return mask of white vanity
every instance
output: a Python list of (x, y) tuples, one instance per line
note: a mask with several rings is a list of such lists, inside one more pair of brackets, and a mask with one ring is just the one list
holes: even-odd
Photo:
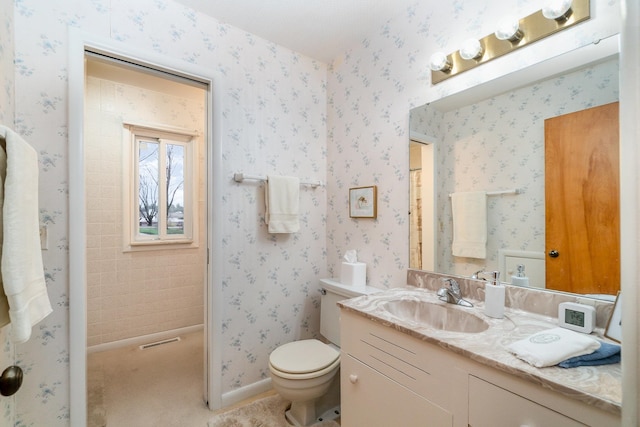
[(507, 352), (506, 345), (541, 330), (556, 326), (551, 318), (508, 308), (503, 319), (490, 319), (482, 316), (479, 306), (469, 309), (453, 306), (454, 310), (470, 310), (469, 314), (480, 318), (488, 324), (486, 330), (475, 327), (471, 333), (452, 331), (426, 325), (418, 320), (405, 318), (389, 310), (390, 302), (404, 301), (443, 305), (432, 290), (410, 287), (401, 289), (393, 289), (339, 303), (341, 310), (342, 357), (341, 362), (342, 426), (454, 426), (458, 427), (545, 426), (620, 426), (621, 378), (620, 365), (563, 369), (558, 367), (534, 368)]

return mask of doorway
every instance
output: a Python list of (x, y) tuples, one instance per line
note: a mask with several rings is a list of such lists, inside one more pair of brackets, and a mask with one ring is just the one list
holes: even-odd
[[(189, 79), (203, 86), (205, 131), (202, 137), (203, 149), (199, 156), (203, 166), (200, 183), (204, 189), (202, 196), (196, 201), (204, 210), (196, 223), (202, 227), (198, 245), (203, 253), (202, 286), (203, 313), (204, 361), (203, 395), (209, 409), (218, 409), (221, 405), (221, 389), (220, 378), (221, 352), (217, 345), (221, 335), (221, 300), (219, 287), (212, 284), (220, 282), (221, 270), (220, 260), (222, 227), (220, 221), (206, 206), (219, 206), (222, 190), (220, 134), (213, 132), (218, 129), (221, 118), (220, 109), (214, 105), (213, 87), (213, 77), (210, 72), (192, 64), (142, 51), (120, 43), (71, 30), (70, 36), (69, 93), (69, 183), (70, 223), (74, 225), (69, 229), (70, 287), (69, 296), (70, 328), (71, 425), (86, 426), (87, 414), (87, 323), (88, 319), (86, 286), (89, 274), (87, 261), (88, 225), (86, 176), (87, 172), (84, 125), (85, 121), (85, 58), (88, 52), (141, 67), (150, 75), (168, 76), (170, 80)], [(173, 226), (181, 219), (173, 215)], [(135, 123), (144, 127), (149, 123)], [(166, 210), (167, 214), (177, 212)]]
[[(87, 220), (87, 301), (88, 403), (89, 425), (119, 424), (117, 416), (134, 402), (138, 412), (159, 413), (148, 403), (151, 396), (156, 404), (166, 401), (162, 406), (168, 407), (176, 400), (165, 390), (172, 390), (199, 402), (204, 392), (203, 351), (204, 299), (206, 276), (206, 145), (206, 85), (173, 75), (155, 72), (87, 51), (85, 73), (84, 117), (85, 189)], [(178, 378), (190, 378), (189, 383), (178, 383), (175, 377), (145, 374), (150, 362), (165, 366), (179, 347), (184, 347), (172, 373)], [(129, 362), (110, 370), (106, 354), (124, 348)], [(177, 384), (183, 384), (185, 389), (175, 390)], [(180, 413), (179, 407), (169, 412)]]

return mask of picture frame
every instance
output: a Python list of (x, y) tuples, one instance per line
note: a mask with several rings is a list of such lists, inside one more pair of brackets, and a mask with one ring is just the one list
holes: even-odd
[(622, 307), (622, 303), (621, 292), (619, 291), (616, 297), (614, 308), (608, 320), (604, 335), (605, 337), (617, 342), (621, 344), (622, 336), (622, 319), (621, 315)]
[(352, 218), (377, 218), (377, 186), (367, 186), (365, 187), (357, 187), (349, 189), (349, 216)]

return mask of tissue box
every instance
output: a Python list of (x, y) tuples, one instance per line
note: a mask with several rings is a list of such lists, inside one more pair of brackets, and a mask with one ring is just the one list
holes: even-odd
[(364, 288), (366, 285), (366, 263), (358, 262), (352, 263), (346, 262), (342, 262), (340, 280), (342, 284), (351, 286)]

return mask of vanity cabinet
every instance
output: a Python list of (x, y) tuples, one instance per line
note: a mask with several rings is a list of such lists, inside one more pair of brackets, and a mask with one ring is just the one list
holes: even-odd
[(620, 417), (559, 393), (477, 362), (432, 343), (421, 340), (347, 310), (341, 310), (341, 426), (346, 427), (428, 426), (433, 427), (541, 427), (599, 426), (612, 427), (621, 425)]

